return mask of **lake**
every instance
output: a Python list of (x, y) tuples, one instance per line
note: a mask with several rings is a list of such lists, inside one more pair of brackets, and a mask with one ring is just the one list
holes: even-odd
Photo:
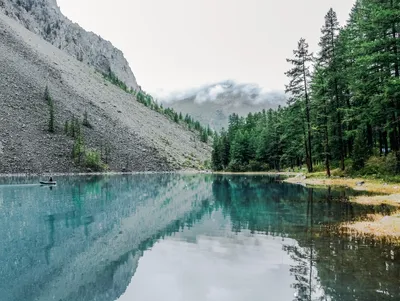
[[(342, 233), (339, 226), (340, 222), (361, 220), (377, 208), (348, 203), (348, 197), (357, 193), (347, 189), (320, 189), (282, 183), (278, 177), (262, 176), (167, 174), (139, 174), (131, 175), (79, 177), (57, 177), (57, 187), (46, 187), (37, 185), (39, 178), (0, 178), (0, 300), (9, 301), (41, 300), (104, 301), (174, 301), (305, 300), (365, 301), (372, 300), (400, 300), (400, 248), (390, 244)], [(381, 206), (379, 210), (389, 212), (392, 208)]]

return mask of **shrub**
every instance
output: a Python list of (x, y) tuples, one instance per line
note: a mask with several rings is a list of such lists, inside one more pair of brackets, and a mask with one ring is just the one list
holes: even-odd
[(338, 169), (331, 170), (331, 175), (334, 177), (344, 177), (346, 176), (346, 172), (341, 170), (341, 169), (338, 168)]
[(241, 172), (245, 171), (245, 167), (238, 162), (239, 161), (234, 160), (230, 162), (228, 167), (227, 169), (228, 171), (237, 172)]
[(397, 161), (395, 153), (391, 152), (393, 153), (388, 154), (385, 159), (385, 172), (388, 174), (394, 174), (396, 173)]
[(69, 124), (68, 119), (65, 123), (64, 128), (64, 132), (67, 136), (69, 133)]
[(55, 131), (55, 127), (54, 107), (54, 102), (50, 95), (50, 93), (47, 85), (45, 89), (44, 97), (49, 107), (49, 114), (48, 131), (52, 133), (56, 132)]
[(86, 152), (85, 153), (85, 166), (95, 171), (103, 171), (107, 169), (107, 165), (103, 163), (102, 159), (101, 161), (101, 156), (99, 152), (97, 151), (91, 150)]
[(80, 165), (82, 162), (82, 157), (85, 151), (84, 143), (83, 138), (80, 134), (79, 136), (77, 136), (74, 142), (73, 148), (72, 151), (72, 158), (75, 159)]
[(361, 172), (364, 175), (380, 175), (385, 173), (385, 158), (383, 157), (371, 156), (365, 163), (365, 165)]
[(326, 171), (326, 168), (325, 164), (317, 164), (319, 165), (314, 165), (313, 168), (313, 172), (321, 172)]
[(90, 128), (92, 128), (92, 126), (88, 120), (88, 114), (86, 110), (85, 109), (83, 120), (83, 126)]
[(249, 170), (254, 172), (261, 171), (262, 171), (262, 167), (261, 167), (260, 163), (254, 160), (251, 160), (248, 164), (246, 170)]

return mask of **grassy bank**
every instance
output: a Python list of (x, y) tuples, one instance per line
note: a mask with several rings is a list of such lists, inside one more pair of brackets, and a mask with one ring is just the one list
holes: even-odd
[(343, 229), (356, 235), (368, 235), (376, 238), (400, 242), (400, 183), (390, 182), (388, 183), (380, 179), (348, 178), (344, 177), (328, 178), (321, 173), (315, 173), (311, 174), (299, 174), (293, 177), (286, 179), (285, 182), (289, 183), (314, 186), (342, 186), (351, 188), (355, 190), (371, 192), (380, 194), (373, 196), (361, 196), (350, 198), (350, 201), (358, 204), (378, 206), (384, 204), (399, 208), (396, 212), (389, 216), (384, 216), (378, 213), (369, 215), (367, 220), (353, 223), (347, 223), (342, 225)]

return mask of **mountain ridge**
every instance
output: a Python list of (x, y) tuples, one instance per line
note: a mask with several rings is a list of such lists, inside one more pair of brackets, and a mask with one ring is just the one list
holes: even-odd
[(185, 114), (189, 114), (204, 124), (209, 124), (213, 129), (220, 130), (223, 128), (227, 128), (228, 124), (229, 115), (235, 113), (242, 116), (252, 113), (270, 109), (276, 109), (277, 107), (286, 105), (287, 98), (283, 91), (275, 90), (266, 90), (254, 83), (238, 83), (232, 80), (227, 80), (205, 85), (199, 87), (178, 92), (174, 92), (167, 95), (161, 95), (159, 99), (163, 105), (170, 107)]
[[(98, 151), (104, 159), (105, 146), (111, 146), (106, 162), (112, 171), (170, 171), (188, 169), (199, 169), (204, 162), (210, 159), (211, 147), (199, 140), (197, 132), (188, 131), (184, 126), (176, 123), (161, 114), (151, 110), (137, 101), (134, 95), (127, 93), (107, 80), (92, 67), (76, 59), (25, 28), (20, 23), (0, 12), (0, 69), (2, 73), (0, 79), (0, 164), (0, 173), (46, 173), (87, 171), (84, 167), (77, 164), (71, 156), (75, 140), (64, 133), (64, 123), (78, 117), (81, 123), (86, 111), (91, 127), (81, 127), (85, 142), (85, 149)], [(44, 96), (46, 85), (54, 102), (55, 133), (48, 133), (49, 114), (49, 107)]]
[(113, 46), (111, 42), (105, 40), (95, 33), (87, 31), (77, 24), (73, 22), (63, 15), (58, 5), (56, 0), (0, 0), (0, 12), (15, 20), (29, 30), (78, 60), (92, 66), (98, 71), (103, 74), (113, 73), (129, 87), (135, 90), (141, 90), (127, 60), (125, 58), (122, 51)]

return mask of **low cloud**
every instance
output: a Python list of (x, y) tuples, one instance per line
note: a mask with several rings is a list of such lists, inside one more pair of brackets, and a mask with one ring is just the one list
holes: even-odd
[(170, 104), (181, 101), (185, 99), (194, 99), (194, 102), (199, 104), (209, 102), (217, 102), (221, 100), (221, 98), (236, 98), (250, 103), (254, 105), (260, 105), (266, 103), (276, 103), (283, 104), (286, 98), (283, 91), (266, 89), (261, 87), (257, 84), (251, 83), (237, 83), (232, 80), (229, 80), (217, 83), (205, 85), (195, 88), (189, 89), (182, 91), (167, 92), (163, 91), (159, 91), (153, 94), (159, 101), (166, 104)]

